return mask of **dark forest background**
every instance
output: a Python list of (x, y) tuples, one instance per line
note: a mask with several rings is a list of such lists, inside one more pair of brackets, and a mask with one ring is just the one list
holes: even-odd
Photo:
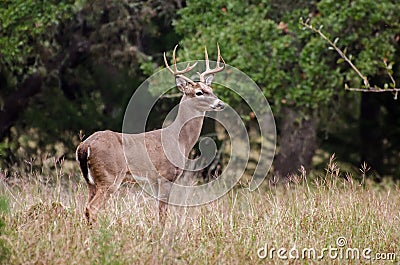
[[(272, 108), (276, 120), (278, 135), (278, 147), (273, 166), (273, 174), (283, 177), (297, 172), (302, 164), (308, 170), (322, 170), (333, 152), (342, 166), (350, 172), (358, 172), (361, 163), (366, 162), (371, 169), (369, 175), (380, 181), (383, 177), (400, 178), (400, 105), (392, 93), (363, 93), (346, 91), (343, 86), (362, 87), (362, 81), (356, 74), (320, 36), (302, 28), (298, 19), (307, 17), (313, 25), (323, 25), (323, 32), (332, 39), (339, 38), (337, 43), (368, 78), (370, 83), (379, 87), (394, 86), (382, 61), (386, 61), (395, 80), (400, 83), (400, 5), (393, 0), (293, 1), (284, 0), (232, 1), (211, 0), (201, 1), (160, 0), (140, 1), (116, 0), (89, 1), (81, 0), (42, 1), (28, 0), (6, 0), (0, 2), (0, 160), (1, 174), (9, 176), (22, 169), (40, 168), (47, 159), (74, 160), (75, 150), (83, 134), (87, 136), (95, 131), (107, 129), (121, 131), (123, 117), (126, 105), (137, 87), (154, 72), (164, 67), (162, 57), (164, 50), (170, 54), (175, 44), (180, 43), (179, 61), (202, 59), (204, 46), (210, 47), (210, 58), (216, 58), (215, 43), (219, 43), (225, 61), (249, 75), (262, 89)], [(172, 97), (163, 99), (156, 111), (161, 114), (149, 121), (149, 129), (158, 128), (162, 123), (161, 119), (180, 99)], [(255, 122), (246, 107), (228, 94), (220, 93), (220, 97), (229, 104), (234, 104), (251, 129)]]

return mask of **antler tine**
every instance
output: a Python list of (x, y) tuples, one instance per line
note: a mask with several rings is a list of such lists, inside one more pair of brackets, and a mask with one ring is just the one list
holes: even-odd
[[(205, 76), (207, 75), (216, 73), (224, 70), (225, 66), (225, 62), (221, 55), (220, 50), (218, 43), (217, 44), (218, 55), (216, 67), (214, 69), (210, 69), (209, 63), (208, 52), (207, 54), (207, 49), (205, 46), (205, 53), (206, 69), (202, 74), (198, 73), (200, 76), (200, 82), (205, 82)], [(222, 66), (220, 66), (221, 61), (223, 62)]]
[(217, 65), (218, 67), (221, 59), (223, 63), (223, 70), (225, 67), (225, 62), (221, 55), (219, 45), (217, 42), (218, 56), (217, 61)]
[(206, 67), (206, 71), (210, 70), (209, 61), (209, 59), (207, 49), (205, 45), (205, 55)]
[(176, 50), (178, 46), (179, 45), (175, 45), (173, 52), (173, 63), (175, 72), (177, 72), (176, 57)]
[(174, 72), (170, 67), (168, 64), (166, 56), (166, 54), (164, 51), (164, 60), (166, 68), (173, 74), (174, 74)]
[(176, 50), (178, 46), (177, 44), (174, 48), (173, 53), (173, 70), (168, 64), (166, 56), (166, 54), (164, 51), (164, 60), (166, 67), (175, 77), (178, 76), (184, 79), (190, 83), (192, 84), (196, 84), (189, 78), (184, 76), (183, 74), (188, 72), (192, 70), (197, 64), (198, 62), (196, 61), (191, 67), (189, 62), (186, 67), (186, 68), (182, 70), (178, 70), (177, 68), (176, 57)]

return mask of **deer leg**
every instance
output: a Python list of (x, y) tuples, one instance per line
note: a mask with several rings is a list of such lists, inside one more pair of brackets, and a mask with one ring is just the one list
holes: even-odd
[(85, 216), (89, 223), (90, 223), (90, 213), (89, 206), (96, 194), (96, 186), (88, 183), (88, 199), (85, 210)]
[(108, 184), (103, 185), (99, 187), (94, 186), (94, 190), (89, 189), (89, 199), (90, 199), (86, 207), (85, 214), (86, 217), (89, 223), (95, 223), (97, 220), (97, 214), (98, 212), (104, 205), (115, 191), (117, 191), (124, 178), (123, 176), (120, 176), (115, 179), (114, 183)]
[(85, 214), (87, 219), (90, 224), (95, 223), (97, 220), (97, 214), (100, 209), (108, 199), (111, 193), (109, 192), (108, 191), (108, 187), (100, 187), (96, 189), (96, 192), (93, 198), (88, 204), (86, 207)]
[(158, 192), (157, 197), (158, 201), (159, 211), (158, 219), (160, 223), (164, 226), (167, 215), (168, 204), (169, 196), (172, 185), (171, 181), (165, 180), (160, 180), (159, 178), (158, 183)]
[(96, 186), (88, 183), (88, 203), (90, 203), (93, 199), (96, 193)]

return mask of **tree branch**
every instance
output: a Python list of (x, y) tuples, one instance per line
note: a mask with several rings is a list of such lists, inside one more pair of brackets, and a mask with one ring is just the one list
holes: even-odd
[(364, 84), (364, 88), (349, 88), (345, 83), (345, 90), (364, 92), (392, 92), (394, 95), (394, 99), (397, 99), (400, 88), (396, 88), (396, 83), (391, 72), (391, 65), (387, 63), (385, 59), (384, 62), (387, 73), (391, 79), (392, 83), (390, 84), (392, 88), (386, 88), (387, 84), (385, 84), (385, 88), (381, 88), (377, 86), (372, 87), (369, 82), (367, 76), (363, 75), (359, 69), (353, 64), (350, 58), (346, 56), (346, 55), (341, 49), (336, 46), (336, 44), (339, 39), (340, 38), (336, 38), (333, 42), (321, 31), (322, 27), (316, 28), (309, 23), (309, 18), (305, 22), (301, 17), (299, 22), (304, 28), (312, 31), (320, 35), (333, 49), (337, 51), (337, 52), (350, 66), (357, 74), (363, 81)]

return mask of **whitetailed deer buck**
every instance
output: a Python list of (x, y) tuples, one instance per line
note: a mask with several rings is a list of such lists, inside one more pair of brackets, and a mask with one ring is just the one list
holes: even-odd
[(175, 53), (177, 45), (173, 52), (173, 69), (168, 65), (165, 53), (164, 58), (166, 68), (174, 75), (177, 87), (183, 94), (179, 106), (177, 117), (170, 125), (162, 129), (136, 134), (124, 134), (107, 130), (95, 132), (79, 145), (76, 151), (76, 156), (83, 176), (87, 183), (89, 195), (85, 213), (89, 223), (95, 222), (98, 211), (118, 188), (122, 182), (132, 176), (136, 179), (145, 178), (157, 188), (159, 204), (159, 219), (163, 224), (167, 208), (168, 198), (172, 183), (183, 173), (184, 164), (191, 150), (198, 140), (203, 123), (205, 112), (222, 110), (225, 106), (223, 102), (214, 95), (211, 85), (214, 74), (224, 70), (225, 62), (221, 56), (219, 47), (216, 67), (211, 70), (206, 47), (205, 54), (206, 70), (202, 73), (198, 73), (201, 81), (195, 82), (183, 75), (191, 70), (196, 66), (197, 62), (192, 65), (188, 64), (186, 68), (182, 70), (177, 69)]

